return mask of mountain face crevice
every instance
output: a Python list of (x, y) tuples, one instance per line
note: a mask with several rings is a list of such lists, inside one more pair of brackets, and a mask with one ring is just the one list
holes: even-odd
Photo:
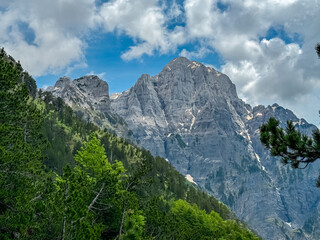
[[(139, 145), (150, 151), (154, 155), (158, 155), (169, 160), (178, 171), (185, 175), (190, 174), (197, 184), (229, 206), (237, 215), (241, 219), (245, 221), (265, 239), (316, 239), (320, 216), (317, 212), (320, 206), (320, 191), (315, 187), (315, 183), (320, 165), (317, 161), (305, 170), (291, 170), (289, 166), (283, 166), (280, 161), (273, 158), (262, 146), (259, 139), (259, 127), (272, 116), (281, 121), (282, 126), (290, 119), (294, 121), (296, 128), (307, 134), (311, 134), (316, 127), (302, 119), (298, 119), (291, 111), (276, 104), (267, 107), (259, 106), (253, 108), (238, 98), (235, 86), (227, 76), (215, 70), (200, 63), (180, 57), (169, 62), (158, 75), (152, 77), (146, 74), (142, 75), (134, 86), (127, 91), (106, 97), (107, 88), (100, 88), (100, 92), (95, 94), (95, 85), (85, 77), (81, 80), (62, 79), (58, 81), (53, 91), (55, 95), (62, 97), (70, 105), (77, 100), (77, 108), (87, 108), (91, 106), (98, 111), (104, 111), (122, 117)], [(88, 85), (92, 86), (92, 90), (88, 91)], [(78, 100), (86, 95), (86, 100)], [(122, 131), (118, 131), (119, 135), (124, 136)], [(85, 88), (85, 93), (78, 89)]]

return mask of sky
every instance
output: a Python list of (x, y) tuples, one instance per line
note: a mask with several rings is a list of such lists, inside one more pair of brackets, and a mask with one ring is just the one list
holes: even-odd
[(165, 65), (175, 57), (183, 56), (195, 61), (199, 61), (228, 75), (236, 86), (239, 97), (252, 106), (278, 104), (293, 111), (297, 116), (319, 126), (320, 94), (320, 61), (315, 51), (315, 46), (320, 40), (320, 0), (53, 0), (0, 0), (0, 47), (4, 47), (8, 54), (12, 55), (36, 80), (39, 88), (53, 85), (59, 77), (68, 76), (73, 79), (89, 74), (95, 74), (109, 83), (110, 93), (121, 92), (129, 89), (144, 72), (153, 76), (160, 72)]

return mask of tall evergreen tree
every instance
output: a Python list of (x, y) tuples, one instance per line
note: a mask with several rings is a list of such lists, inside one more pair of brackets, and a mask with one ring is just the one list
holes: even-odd
[(44, 207), (45, 202), (44, 200), (46, 191), (50, 188), (50, 184), (45, 184), (51, 181), (43, 170), (41, 149), (47, 144), (39, 132), (42, 121), (42, 116), (40, 112), (33, 103), (27, 87), (23, 82), (21, 78), (23, 74), (22, 69), (7, 59), (6, 53), (2, 53), (0, 59), (0, 170), (0, 233), (6, 238), (19, 237), (27, 239), (37, 239), (34, 234), (40, 231), (43, 216), (40, 212)]

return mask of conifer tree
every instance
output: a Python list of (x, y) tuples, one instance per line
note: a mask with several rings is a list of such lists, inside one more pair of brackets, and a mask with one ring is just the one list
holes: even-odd
[(42, 122), (42, 116), (40, 112), (32, 102), (27, 87), (22, 81), (22, 70), (16, 66), (13, 62), (7, 60), (7, 55), (2, 51), (0, 59), (0, 232), (5, 238), (20, 237), (26, 239), (36, 239), (35, 232), (39, 238), (43, 215), (39, 213), (44, 207), (47, 190), (50, 188), (50, 177), (43, 171), (42, 158), (41, 152), (46, 143), (39, 132), (39, 128)]

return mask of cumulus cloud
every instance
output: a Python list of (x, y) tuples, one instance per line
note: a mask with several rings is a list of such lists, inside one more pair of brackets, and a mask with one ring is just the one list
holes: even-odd
[(60, 0), (56, 1), (44, 0), (33, 0), (27, 1), (11, 0), (5, 4), (1, 2), (0, 18), (1, 22), (0, 29), (0, 45), (6, 49), (11, 55), (20, 60), (25, 68), (34, 76), (38, 76), (59, 71), (68, 67), (78, 65), (85, 66), (85, 59), (83, 51), (86, 47), (85, 41), (81, 39), (88, 30), (94, 26), (97, 19), (95, 12), (95, 0)]
[[(200, 59), (210, 54), (218, 54), (224, 64), (221, 68), (236, 85), (240, 96), (252, 104), (270, 104), (277, 102), (286, 106), (293, 106), (299, 112), (306, 112), (305, 99), (317, 99), (316, 94), (319, 90), (320, 62), (314, 51), (315, 44), (320, 41), (319, 20), (320, 1), (316, 0), (299, 1), (295, 0), (242, 0), (186, 0), (182, 1), (170, 0), (111, 0), (107, 1), (87, 0), (32, 0), (26, 1), (14, 0), (8, 1), (0, 0), (0, 45), (22, 62), (23, 66), (35, 76), (62, 71), (72, 71), (75, 67), (86, 67), (85, 51), (87, 47), (86, 40), (94, 30), (100, 34), (111, 32), (120, 36), (125, 35), (134, 41), (122, 54), (121, 58), (127, 61), (147, 55), (175, 53), (179, 49), (181, 56)], [(319, 106), (313, 103), (313, 110), (316, 117)], [(279, 34), (270, 34), (270, 29), (275, 29)], [(192, 51), (188, 46), (193, 44)]]
[(135, 40), (136, 44), (128, 49), (121, 57), (125, 60), (129, 60), (140, 57), (145, 54), (148, 55), (152, 55), (156, 52), (164, 54), (175, 51), (178, 45), (185, 43), (186, 38), (184, 28), (180, 26), (176, 26), (171, 29), (167, 28), (168, 24), (178, 18), (182, 13), (182, 7), (175, 2), (175, 1), (170, 4), (160, 4), (160, 2), (156, 0), (113, 0), (102, 5), (100, 12), (102, 23), (106, 31), (116, 31), (119, 35), (123, 33), (131, 37)]
[[(320, 41), (320, 34), (318, 24), (320, 17), (318, 13), (320, 9), (320, 3), (315, 0), (305, 1), (287, 0), (289, 1), (271, 0), (254, 1), (250, 0), (239, 1), (233, 0), (205, 0), (201, 1), (191, 0), (186, 0), (184, 4), (186, 19), (186, 30), (191, 39), (205, 39), (207, 46), (201, 41), (201, 48), (213, 49), (220, 54), (225, 63), (221, 68), (222, 72), (226, 73), (236, 85), (240, 96), (253, 105), (260, 104), (271, 104), (275, 102), (293, 107), (296, 111), (310, 116), (307, 112), (304, 99), (317, 99), (316, 94), (320, 89), (320, 62), (317, 58), (314, 48), (315, 44)], [(267, 36), (271, 28), (276, 29), (282, 29), (282, 36)], [(317, 118), (317, 112), (320, 106), (316, 104), (312, 104), (313, 117), (312, 121)], [(186, 52), (188, 56), (198, 56), (196, 52)], [(218, 4), (226, 6), (221, 9)], [(181, 54), (186, 54), (184, 49)]]
[(263, 99), (267, 99), (287, 101), (294, 101), (301, 95), (303, 95), (313, 88), (313, 81), (305, 79), (303, 73), (304, 70), (297, 64), (302, 51), (297, 44), (285, 44), (284, 41), (278, 38), (274, 38), (270, 40), (263, 39), (257, 47), (259, 49), (260, 57), (256, 56), (238, 61), (229, 61), (222, 67), (222, 71), (235, 81), (240, 92), (241, 97), (245, 98), (254, 104), (258, 104)]
[(91, 71), (85, 75), (95, 75), (99, 77), (101, 79), (105, 79), (106, 72), (96, 73), (94, 71)]

